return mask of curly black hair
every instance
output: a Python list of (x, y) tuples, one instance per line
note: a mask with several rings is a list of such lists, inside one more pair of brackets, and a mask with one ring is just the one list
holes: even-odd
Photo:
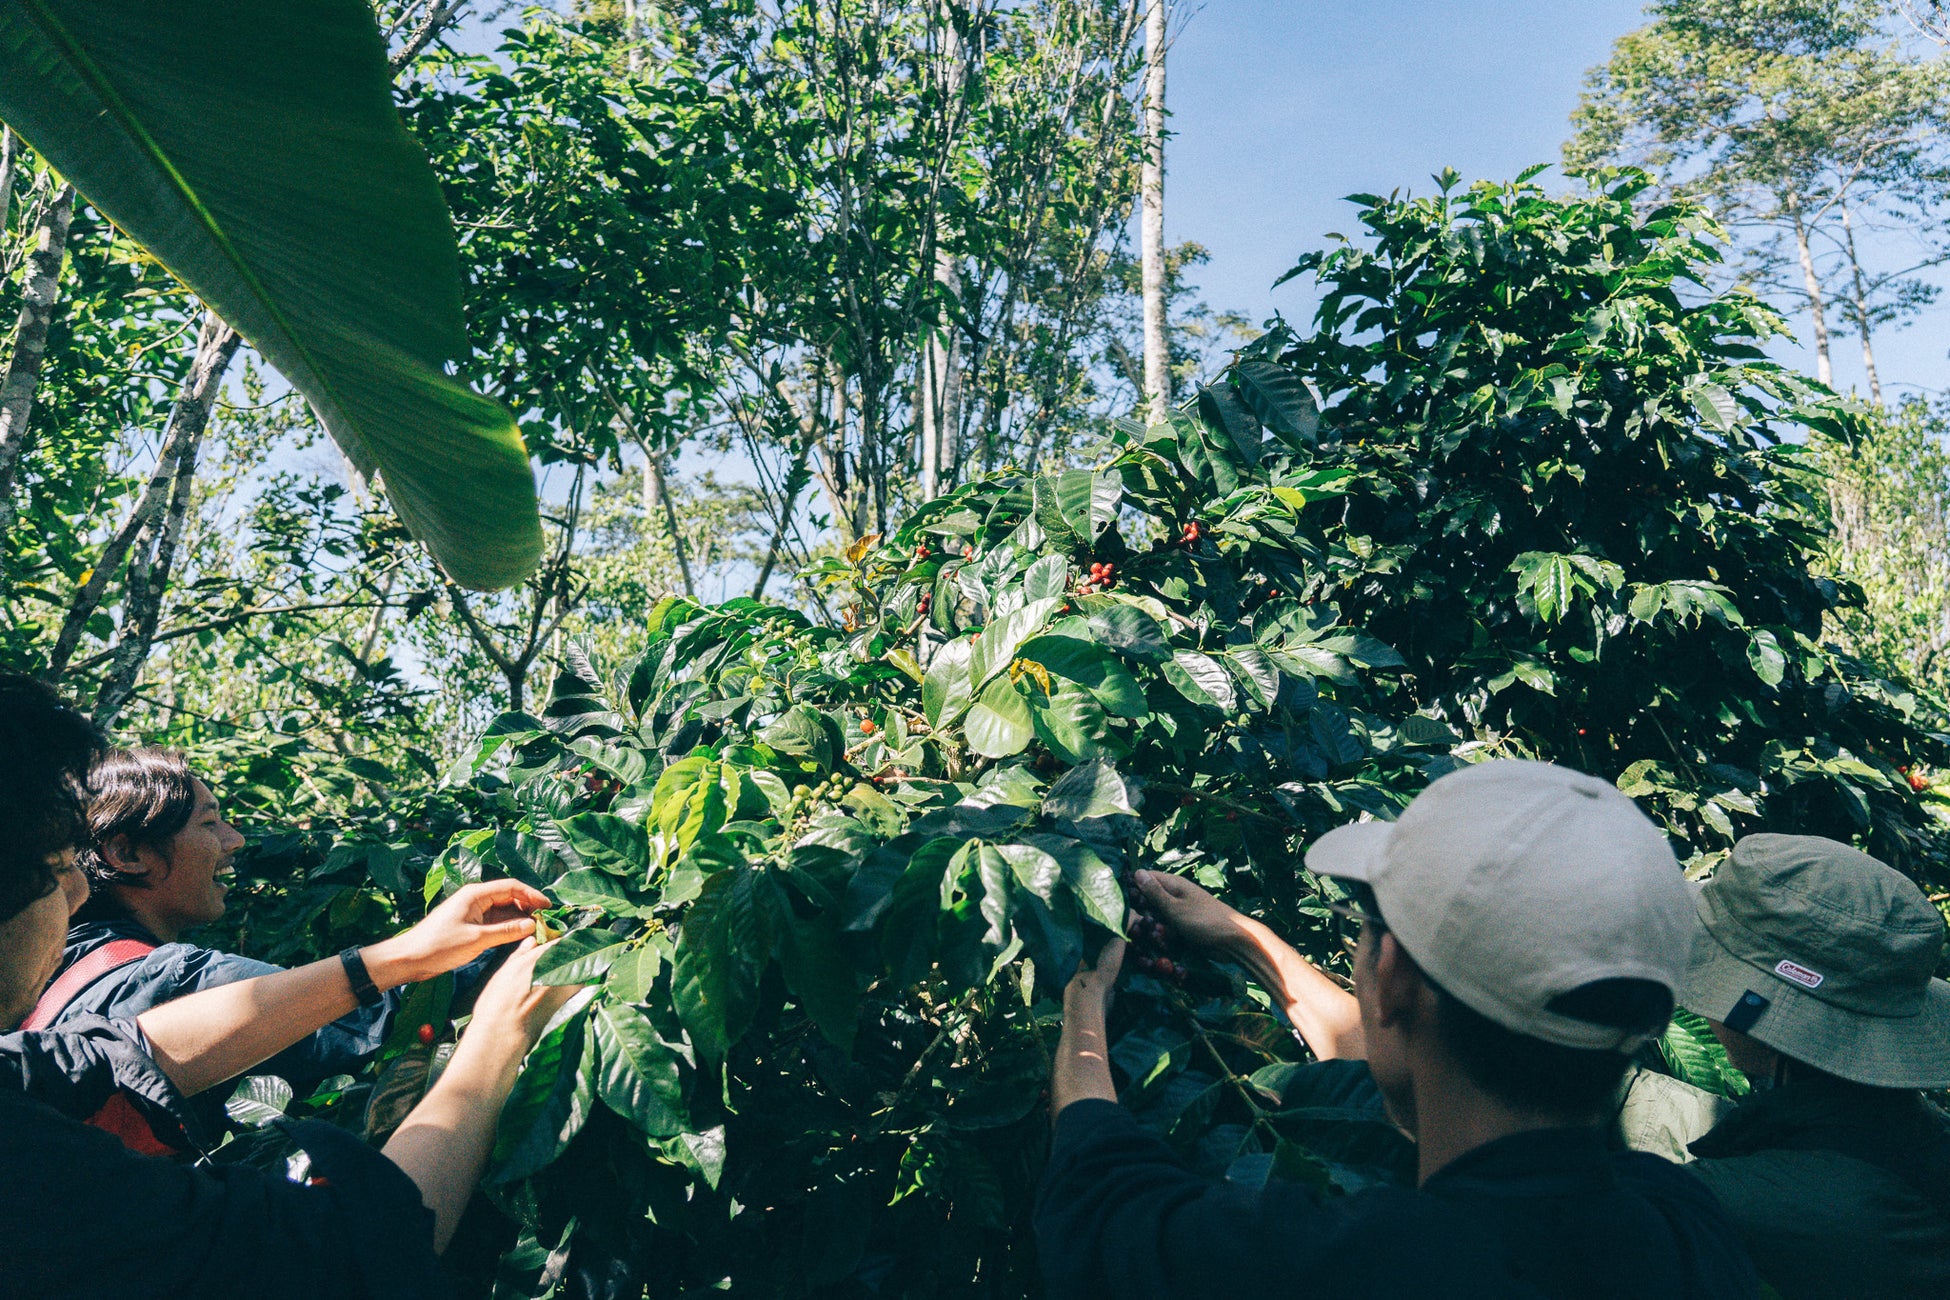
[(56, 885), (52, 860), (63, 850), (78, 845), (85, 834), (85, 780), (90, 763), (106, 742), (98, 728), (46, 685), (24, 674), (0, 671), (0, 919), (9, 918), (50, 891)]

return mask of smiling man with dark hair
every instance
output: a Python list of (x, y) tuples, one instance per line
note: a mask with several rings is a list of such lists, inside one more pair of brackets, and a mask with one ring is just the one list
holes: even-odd
[[(232, 857), (246, 841), (224, 818), (216, 795), (176, 750), (143, 747), (105, 750), (91, 764), (87, 781), (90, 799), (76, 864), (87, 877), (91, 894), (69, 929), (57, 979), (28, 1020), (28, 1028), (58, 1027), (81, 1017), (129, 1018), (191, 993), (279, 972), (282, 967), (186, 941), (185, 934), (224, 915)], [(356, 1006), (328, 1023), (311, 1024), (287, 1047), (257, 1067), (259, 1072), (279, 1075), (302, 1094), (333, 1075), (356, 1072), (384, 1043), (406, 990), (368, 987)], [(470, 992), (486, 976), (487, 957), (456, 971), (458, 987)], [(207, 1123), (220, 1123), (222, 1099), (214, 1095), (203, 1107)]]
[(1356, 958), (1356, 1019), (1319, 1036), (1366, 1060), (1391, 1116), (1417, 1140), (1417, 1184), (1320, 1201), (1304, 1186), (1274, 1182), (1259, 1192), (1200, 1179), (1117, 1103), (1107, 1052), (1106, 1014), (1123, 947), (1114, 940), (1069, 987), (1052, 1088), (1056, 1131), (1035, 1218), (1040, 1253), (1052, 1296), (1126, 1299), (1273, 1294), (1524, 1298), (1753, 1297), (1759, 1286), (1732, 1226), (1700, 1182), (1650, 1154), (1608, 1152), (1601, 1123), (1633, 1051), (1662, 1032), (1686, 966), (1691, 907), (1680, 871), (1658, 829), (1608, 782), (1544, 763), (1497, 761), (1463, 769), (1432, 784), (1394, 823), (1364, 822), (1328, 833), (1306, 855), (1310, 871), (1346, 882), (1361, 926)]

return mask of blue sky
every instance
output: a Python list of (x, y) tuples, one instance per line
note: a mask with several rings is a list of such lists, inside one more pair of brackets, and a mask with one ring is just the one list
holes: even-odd
[[(1212, 259), (1197, 275), (1208, 303), (1262, 319), (1278, 308), (1300, 325), (1311, 310), (1311, 295), (1298, 281), (1274, 291), (1269, 285), (1329, 231), (1355, 232), (1345, 194), (1406, 189), (1427, 193), (1431, 174), (1452, 165), (1467, 178), (1507, 179), (1534, 162), (1556, 162), (1587, 68), (1606, 60), (1613, 39), (1641, 24), (1641, 0), (1203, 0), (1179, 0), (1186, 12), (1170, 54), (1167, 99), (1174, 137), (1167, 146), (1167, 240), (1201, 242)], [(1875, 341), (1884, 384), (1939, 389), (1950, 386), (1939, 313)], [(1859, 354), (1853, 337), (1837, 337), (1832, 346), (1839, 388), (1860, 382)], [(1812, 350), (1782, 345), (1776, 355), (1812, 373)]]

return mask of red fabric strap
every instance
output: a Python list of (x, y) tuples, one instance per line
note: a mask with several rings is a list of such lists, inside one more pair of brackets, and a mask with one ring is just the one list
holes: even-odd
[(157, 945), (134, 939), (123, 938), (112, 941), (90, 952), (77, 961), (54, 982), (40, 998), (30, 1016), (21, 1027), (25, 1032), (46, 1029), (76, 997), (91, 984), (111, 971), (145, 956), (156, 949)]
[(147, 1120), (142, 1116), (124, 1092), (113, 1092), (98, 1112), (86, 1121), (89, 1125), (110, 1133), (130, 1149), (141, 1155), (173, 1157), (182, 1154), (181, 1150), (158, 1137)]

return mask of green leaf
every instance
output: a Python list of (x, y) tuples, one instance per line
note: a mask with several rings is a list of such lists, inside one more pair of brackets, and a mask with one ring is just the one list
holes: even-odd
[(1071, 567), (1063, 555), (1046, 555), (1030, 567), (1023, 579), (1023, 589), (1026, 600), (1034, 601), (1048, 597), (1060, 597), (1066, 592), (1071, 576)]
[(964, 729), (964, 735), (970, 749), (977, 754), (992, 758), (1006, 757), (1019, 752), (1027, 746), (1034, 733), (1028, 702), (1014, 682), (1005, 674), (992, 681), (969, 713)]
[(1038, 835), (1028, 838), (1059, 862), (1064, 883), (1077, 899), (1086, 916), (1113, 933), (1122, 934), (1125, 902), (1115, 869), (1088, 844), (1068, 836)]
[(1037, 695), (1031, 702), (1031, 720), (1037, 736), (1065, 762), (1074, 763), (1122, 754), (1127, 749), (1110, 730), (1104, 709), (1092, 694), (1064, 680), (1055, 679), (1053, 692), (1047, 696)]
[(1278, 694), (1280, 678), (1279, 671), (1265, 653), (1255, 646), (1245, 645), (1229, 649), (1224, 659), (1256, 705), (1262, 710), (1270, 709)]
[(1236, 703), (1234, 687), (1224, 667), (1214, 658), (1198, 651), (1182, 650), (1174, 653), (1171, 660), (1163, 665), (1164, 676), (1183, 695), (1194, 704), (1229, 714), (1234, 710)]
[(609, 914), (619, 916), (640, 916), (650, 914), (648, 903), (639, 903), (628, 886), (614, 875), (599, 870), (580, 870), (564, 874), (547, 888), (560, 902), (571, 906), (600, 908)]
[(1659, 1044), (1661, 1054), (1672, 1073), (1683, 1082), (1723, 1097), (1737, 1097), (1749, 1092), (1749, 1081), (1732, 1063), (1725, 1050), (1703, 1020), (1689, 1011), (1677, 1010)]
[(970, 684), (978, 690), (1012, 662), (1023, 642), (1038, 631), (1061, 601), (1057, 595), (1031, 601), (1017, 609), (992, 619), (982, 630), (979, 639), (974, 640), (970, 656)]
[(970, 678), (970, 659), (973, 646), (967, 639), (957, 639), (940, 646), (929, 665), (922, 689), (923, 711), (931, 729), (939, 730), (956, 722), (973, 700), (973, 684)]
[(851, 1050), (859, 1016), (860, 980), (841, 946), (838, 933), (825, 915), (802, 918), (788, 917), (779, 951), (780, 965), (787, 986), (828, 1040), (846, 1052)]
[(677, 1053), (661, 1040), (645, 1016), (628, 1006), (599, 1001), (594, 1011), (595, 1049), (599, 1057), (595, 1088), (602, 1102), (650, 1137), (672, 1137), (689, 1126)]
[(1103, 644), (1142, 662), (1160, 662), (1170, 656), (1169, 636), (1165, 628), (1156, 618), (1132, 605), (1116, 603), (1092, 608), (1087, 617), (1090, 630)]
[(713, 1060), (722, 1060), (729, 1046), (745, 1034), (756, 1011), (757, 977), (750, 958), (770, 952), (769, 934), (762, 933), (762, 915), (752, 895), (752, 871), (734, 867), (705, 877), (701, 891), (685, 916), (676, 954), (672, 986), (675, 1008), (696, 1049)]
[(1537, 617), (1543, 622), (1554, 623), (1568, 610), (1577, 592), (1575, 574), (1568, 556), (1533, 552), (1519, 556), (1512, 566), (1518, 573), (1517, 589), (1530, 595)]
[(625, 941), (605, 928), (590, 927), (574, 931), (545, 946), (536, 961), (534, 983), (546, 985), (581, 985), (601, 981), (610, 966), (625, 950)]
[(785, 754), (808, 759), (823, 768), (830, 768), (836, 756), (828, 726), (818, 711), (803, 703), (789, 709), (771, 724), (757, 733), (757, 740), (771, 748)]
[(664, 950), (657, 941), (652, 941), (615, 957), (607, 971), (604, 987), (610, 998), (618, 1002), (639, 1003), (646, 1001), (663, 962)]
[(1700, 384), (1688, 391), (1688, 398), (1705, 423), (1715, 431), (1723, 433), (1731, 431), (1739, 421), (1740, 408), (1733, 396), (1720, 386), (1712, 384)]
[(1774, 633), (1764, 630), (1756, 633), (1749, 643), (1747, 652), (1750, 663), (1760, 680), (1769, 687), (1779, 687), (1785, 676), (1787, 659)]
[(528, 1055), (499, 1118), (490, 1179), (496, 1183), (513, 1183), (538, 1171), (554, 1160), (585, 1124), (594, 1100), (594, 1079), (582, 1069), (588, 1013), (586, 1006), (549, 1031)]
[(1110, 762), (1099, 760), (1084, 764), (1067, 772), (1052, 785), (1043, 800), (1042, 813), (1053, 819), (1079, 821), (1103, 817), (1137, 815), (1137, 798), (1131, 784)]
[(1233, 372), (1241, 398), (1268, 429), (1295, 448), (1312, 445), (1318, 434), (1319, 410), (1303, 381), (1288, 368), (1269, 361), (1249, 358), (1236, 363)]
[(255, 1129), (283, 1117), (292, 1100), (293, 1091), (288, 1081), (273, 1075), (258, 1075), (241, 1079), (225, 1103), (225, 1112), (232, 1120)]
[(585, 812), (555, 823), (579, 859), (587, 866), (640, 880), (647, 875), (650, 865), (649, 846), (644, 828), (619, 816), (607, 813)]
[(1062, 879), (1063, 871), (1060, 862), (1046, 851), (1031, 844), (998, 844), (995, 849), (1009, 865), (1020, 885), (1036, 896), (1047, 901)]
[(1013, 910), (1010, 900), (1009, 880), (1012, 873), (1008, 862), (994, 847), (974, 841), (972, 855), (981, 892), (978, 901), (980, 913), (990, 924), (983, 942), (993, 947), (1001, 947), (1009, 932), (1009, 920)]
[(703, 1177), (708, 1187), (716, 1190), (722, 1177), (725, 1160), (725, 1131), (723, 1125), (699, 1132), (685, 1131), (660, 1144), (665, 1152)]
[(1076, 684), (1089, 692), (1109, 714), (1140, 721), (1150, 715), (1140, 684), (1127, 668), (1112, 655), (1095, 645), (1071, 636), (1043, 635), (1027, 640), (1017, 651), (1019, 659), (1039, 664), (1053, 676)]
[(1056, 481), (1055, 495), (1064, 522), (1085, 548), (1090, 548), (1115, 519), (1123, 491), (1122, 482), (1114, 476), (1079, 469), (1064, 471)]
[(1262, 437), (1259, 422), (1250, 409), (1227, 384), (1220, 382), (1203, 387), (1198, 394), (1197, 403), (1200, 414), (1209, 426), (1229, 437), (1249, 463), (1257, 464), (1260, 458)]
[(427, 158), (399, 120), (385, 48), (367, 0), (306, 0), (244, 8), (210, 1), (164, 6), (136, 0), (24, 0), (0, 7), (0, 116), (109, 217), (252, 343), (306, 398), (350, 461), (366, 476), (377, 472), (399, 517), (461, 585), (489, 590), (517, 583), (534, 568), (543, 546), (533, 476), (521, 437), (509, 412), (449, 376), (446, 367), (470, 356), (461, 310), (461, 268), (446, 205)]

